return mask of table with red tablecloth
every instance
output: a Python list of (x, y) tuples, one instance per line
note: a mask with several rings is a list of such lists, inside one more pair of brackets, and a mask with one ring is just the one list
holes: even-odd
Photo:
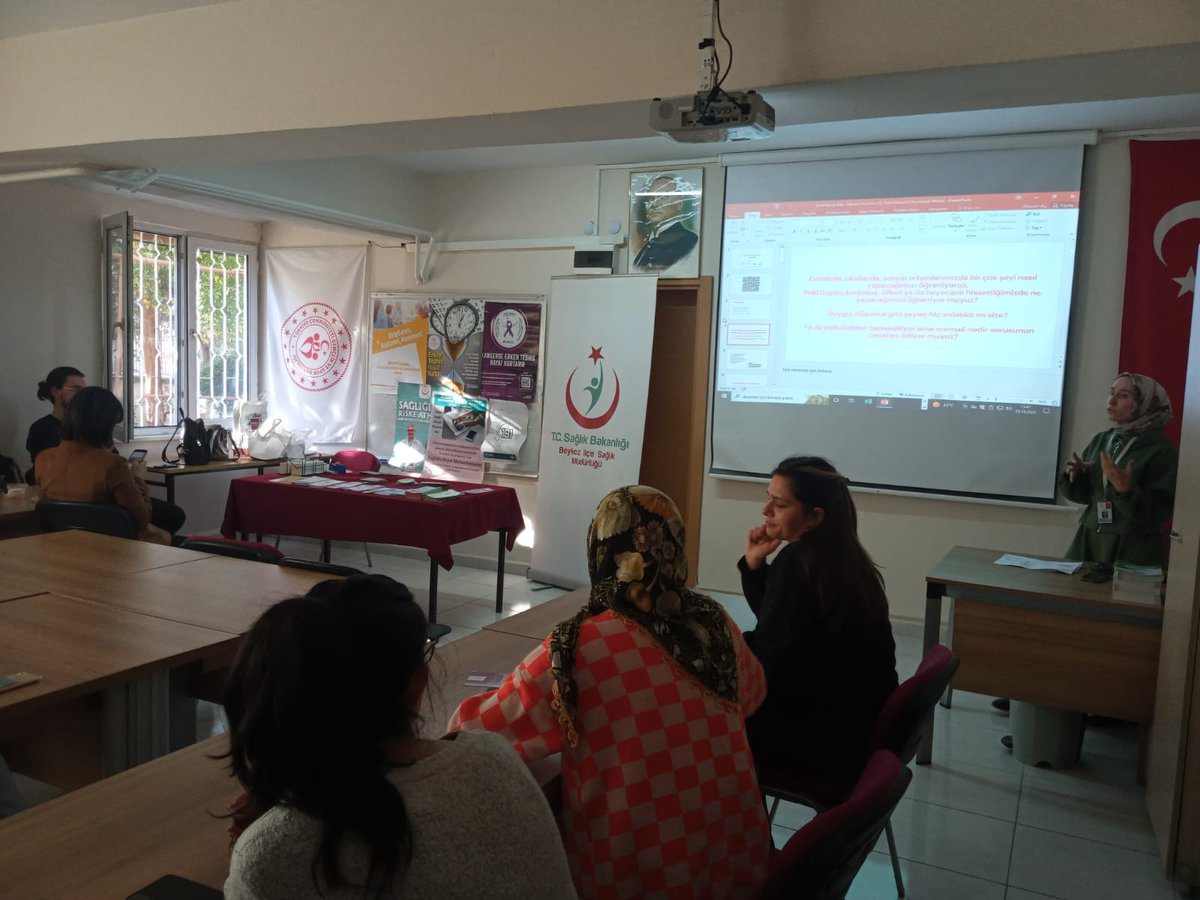
[[(221, 533), (228, 538), (240, 533), (277, 534), (316, 538), (326, 542), (334, 540), (394, 544), (426, 549), (430, 560), (429, 621), (436, 621), (436, 590), (438, 566), (448, 570), (453, 566), (452, 545), (495, 531), (499, 533), (497, 568), (497, 612), (502, 608), (504, 557), (525, 525), (516, 492), (508, 487), (437, 481), (439, 489), (451, 488), (462, 496), (436, 501), (420, 495), (391, 496), (281, 482), (278, 474), (235, 479), (231, 482)], [(362, 476), (326, 476), (337, 480), (362, 481)], [(391, 476), (388, 486), (408, 488)], [(468, 493), (481, 487), (487, 491)]]

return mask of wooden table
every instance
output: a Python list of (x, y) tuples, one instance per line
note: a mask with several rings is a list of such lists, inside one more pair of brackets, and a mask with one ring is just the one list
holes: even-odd
[(423, 705), (422, 736), (437, 737), (444, 733), (446, 724), (460, 703), (469, 697), (482, 692), (482, 688), (464, 685), (465, 678), (474, 671), (510, 672), (540, 643), (541, 639), (484, 630), (436, 648), (430, 668), (431, 683)]
[[(0, 603), (0, 659), (4, 671), (26, 671), (43, 676), (39, 682), (0, 694), (0, 740), (3, 744), (11, 767), (64, 788), (74, 788), (166, 752), (169, 733), (169, 670), (200, 660), (230, 659), (239, 636), (44, 592)], [(128, 728), (129, 717), (146, 719), (144, 729)]]
[[(1150, 721), (1153, 711), (1162, 621), (1161, 606), (1112, 600), (1112, 585), (1085, 582), (1075, 575), (994, 565), (1004, 551), (955, 546), (927, 575), (924, 649), (939, 641), (942, 597), (953, 597), (950, 639), (962, 662), (952, 684), (956, 688), (1054, 707), (1140, 722)], [(929, 762), (932, 745), (932, 725), (916, 757), (919, 764)]]
[(223, 735), (168, 755), (0, 821), (0, 895), (25, 900), (120, 900), (170, 872), (220, 889), (228, 872), (228, 821), (220, 817), (241, 788), (228, 776), (227, 761), (207, 758), (228, 749)]
[(547, 637), (556, 625), (578, 612), (587, 602), (590, 588), (581, 587), (525, 611), (485, 626), (484, 631), (493, 631), (533, 638), (539, 641)]
[(257, 470), (257, 474), (262, 475), (267, 469), (277, 469), (284, 460), (282, 458), (273, 460), (260, 460), (249, 457), (241, 457), (237, 460), (219, 460), (200, 465), (187, 465), (182, 462), (175, 466), (158, 465), (146, 467), (147, 475), (157, 476), (162, 480), (154, 481), (148, 478), (144, 479), (147, 485), (166, 487), (166, 501), (174, 504), (175, 492), (175, 480), (185, 476), (244, 470)]

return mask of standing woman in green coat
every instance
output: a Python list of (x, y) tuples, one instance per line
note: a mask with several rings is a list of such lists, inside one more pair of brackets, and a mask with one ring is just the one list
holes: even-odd
[(1164, 388), (1149, 376), (1124, 372), (1112, 384), (1106, 414), (1115, 427), (1094, 436), (1081, 455), (1073, 453), (1059, 479), (1059, 490), (1070, 500), (1085, 504), (1078, 530), (1065, 557), (1112, 566), (1115, 562), (1150, 566), (1166, 564), (1164, 528), (1172, 514), (1177, 466), (1177, 451), (1162, 430), (1172, 417), (1170, 403)]

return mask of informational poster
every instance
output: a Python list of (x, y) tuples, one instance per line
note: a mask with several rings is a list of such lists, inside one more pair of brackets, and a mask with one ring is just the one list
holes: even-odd
[[(597, 504), (609, 490), (638, 482), (641, 468), (656, 306), (657, 275), (635, 275), (598, 278), (552, 278), (551, 303), (554, 311), (546, 341), (555, 348), (546, 365), (543, 426), (537, 504), (537, 539), (532, 551), (531, 578), (573, 588), (588, 583), (583, 539)], [(673, 449), (664, 446), (660, 452), (670, 454)]]
[(401, 383), (395, 386), (396, 395), (395, 439), (388, 464), (403, 472), (419, 472), (424, 468), (427, 444), (429, 439), (432, 405), (432, 388), (425, 384)]
[[(542, 352), (547, 319), (544, 297), (528, 295), (442, 295), (373, 291), (368, 312), (371, 320), (372, 350), (367, 408), (367, 449), (381, 456), (391, 456), (397, 439), (396, 420), (399, 385), (424, 383), (434, 390), (450, 390), (489, 402), (484, 424), (482, 450), (487, 467), (511, 474), (536, 475), (541, 437)], [(428, 445), (419, 427), (416, 435)]]
[(421, 383), (426, 381), (429, 329), (428, 307), (416, 298), (392, 298), (372, 297), (372, 343), (369, 388), (372, 393), (392, 393), (399, 382)]
[(428, 324), (430, 332), (426, 366), (426, 381), (436, 387), (453, 387), (463, 393), (476, 396), (481, 395), (481, 357), (483, 341), (484, 300), (472, 298), (431, 298), (428, 302)]
[(482, 394), (492, 400), (504, 400), (531, 403), (536, 398), (542, 306), (538, 303), (511, 303), (491, 302), (486, 305), (483, 333), (482, 366)]
[(432, 394), (432, 409), (423, 475), (432, 478), (473, 482), (482, 482), (484, 466), (482, 451), (488, 408), (487, 400), (446, 389), (433, 389)]

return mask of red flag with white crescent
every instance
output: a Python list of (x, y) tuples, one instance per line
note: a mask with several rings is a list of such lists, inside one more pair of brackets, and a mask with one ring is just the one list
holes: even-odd
[(1165, 432), (1178, 445), (1186, 374), (1192, 310), (1195, 295), (1197, 254), (1200, 243), (1200, 140), (1182, 141), (1130, 141), (1131, 174), (1130, 215), (1125, 293), (1119, 361), (1119, 369), (1149, 375), (1165, 387), (1176, 416)]

